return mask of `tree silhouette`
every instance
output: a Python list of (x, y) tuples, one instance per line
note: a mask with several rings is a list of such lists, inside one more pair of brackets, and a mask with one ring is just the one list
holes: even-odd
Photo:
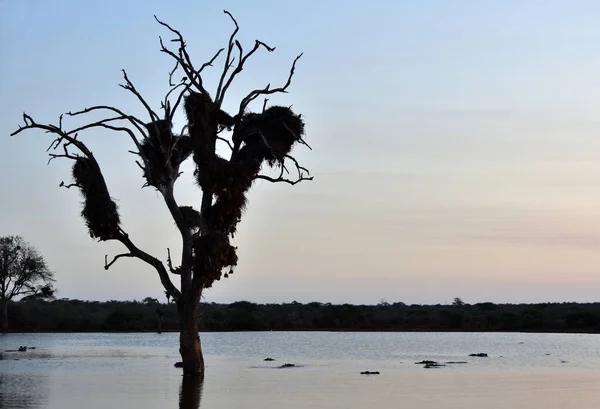
[(2, 332), (6, 332), (8, 328), (8, 305), (16, 296), (35, 296), (41, 298), (53, 298), (55, 291), (52, 286), (53, 274), (49, 269), (45, 260), (36, 249), (19, 236), (0, 237), (0, 310), (2, 314)]
[(155, 298), (151, 297), (147, 297), (142, 300), (144, 304), (154, 309), (157, 319), (157, 333), (162, 333), (162, 319), (164, 315), (164, 311), (160, 308), (160, 304), (158, 300)]
[(455, 297), (452, 304), (454, 306), (464, 306), (465, 304), (465, 303), (461, 298), (457, 297)]
[[(181, 33), (155, 17), (156, 21), (173, 35), (177, 50), (169, 49), (160, 38), (161, 51), (174, 59), (174, 67), (169, 74), (169, 90), (161, 103), (162, 117), (157, 114), (144, 99), (123, 70), (125, 84), (120, 85), (136, 97), (148, 113), (149, 123), (112, 106), (98, 105), (65, 114), (70, 117), (79, 117), (95, 111), (106, 113), (106, 118), (67, 130), (63, 125), (63, 114), (56, 125), (36, 123), (28, 114), (23, 114), (24, 124), (13, 135), (28, 129), (40, 129), (57, 135), (49, 149), (60, 151), (50, 154), (50, 161), (55, 158), (68, 158), (74, 162), (72, 170), (74, 182), (60, 186), (79, 188), (84, 198), (82, 214), (92, 238), (102, 241), (116, 240), (122, 243), (128, 251), (111, 258), (105, 257), (105, 270), (122, 257), (133, 257), (144, 261), (156, 270), (168, 296), (177, 304), (180, 321), (180, 350), (185, 375), (204, 375), (204, 364), (198, 332), (198, 309), (203, 290), (212, 286), (214, 282), (230, 275), (238, 260), (235, 247), (230, 243), (246, 205), (246, 194), (256, 179), (292, 184), (311, 179), (308, 172), (290, 153), (295, 145), (304, 144), (304, 121), (288, 107), (268, 106), (266, 98), (259, 113), (250, 111), (250, 104), (260, 97), (288, 91), (299, 55), (294, 60), (285, 83), (278, 87), (266, 86), (252, 91), (239, 102), (237, 112), (230, 114), (222, 110), (227, 91), (250, 57), (261, 49), (271, 52), (276, 49), (258, 40), (247, 53), (236, 38), (240, 26), (228, 11), (224, 11), (231, 19), (235, 27), (225, 48), (218, 50), (211, 59), (198, 67), (193, 64)], [(160, 193), (181, 235), (182, 249), (180, 266), (174, 265), (168, 248), (166, 264), (137, 246), (123, 227), (116, 204), (110, 195), (100, 167), (93, 153), (79, 137), (80, 132), (94, 128), (101, 128), (124, 133), (130, 137), (137, 150), (132, 152), (140, 158), (136, 162), (141, 169), (146, 186), (152, 187)], [(180, 166), (190, 156), (195, 164), (194, 179), (203, 192), (199, 208), (179, 205), (174, 195), (174, 186), (180, 175)], [(203, 71), (214, 64), (224, 50), (226, 55), (214, 96), (207, 91), (202, 76)], [(173, 117), (182, 103), (188, 122), (181, 133), (173, 133)], [(230, 152), (229, 159), (217, 155), (217, 143), (224, 143)], [(276, 170), (277, 176), (261, 172), (266, 167)], [(171, 279), (172, 275), (179, 276), (179, 289)], [(182, 73), (183, 79), (173, 83), (173, 78)], [(291, 165), (298, 175), (289, 177)]]

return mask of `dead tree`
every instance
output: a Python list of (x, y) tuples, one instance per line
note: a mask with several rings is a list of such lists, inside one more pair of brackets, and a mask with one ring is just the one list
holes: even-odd
[[(230, 243), (246, 205), (246, 195), (256, 179), (293, 184), (313, 178), (290, 153), (296, 144), (304, 144), (304, 121), (288, 107), (267, 105), (266, 95), (288, 92), (297, 62), (302, 54), (296, 57), (283, 85), (276, 87), (269, 85), (252, 91), (240, 101), (237, 112), (228, 113), (221, 109), (228, 90), (251, 56), (260, 50), (272, 52), (275, 48), (257, 40), (248, 52), (236, 38), (240, 26), (228, 11), (224, 11), (231, 19), (235, 27), (225, 48), (218, 50), (211, 59), (199, 66), (193, 64), (181, 33), (155, 17), (156, 21), (173, 35), (176, 49), (168, 48), (160, 38), (161, 51), (174, 59), (174, 67), (169, 75), (169, 89), (161, 103), (162, 117), (146, 102), (123, 70), (124, 82), (121, 86), (135, 96), (147, 111), (150, 120), (144, 121), (112, 106), (98, 105), (65, 114), (70, 117), (79, 117), (97, 111), (107, 114), (103, 119), (70, 129), (64, 127), (62, 114), (57, 124), (40, 124), (29, 115), (23, 114), (24, 123), (12, 136), (28, 129), (41, 129), (56, 136), (49, 148), (50, 161), (55, 158), (66, 158), (73, 161), (73, 182), (61, 186), (78, 188), (83, 196), (82, 216), (86, 223), (91, 237), (100, 241), (116, 240), (122, 243), (127, 251), (112, 258), (105, 257), (105, 269), (109, 269), (119, 258), (132, 257), (144, 261), (156, 270), (168, 296), (177, 304), (180, 321), (180, 351), (185, 375), (204, 375), (204, 364), (198, 332), (198, 311), (202, 292), (216, 281), (231, 274), (238, 261), (235, 247)], [(145, 180), (144, 187), (152, 187), (160, 192), (181, 235), (182, 249), (180, 264), (174, 266), (168, 249), (166, 263), (136, 246), (123, 226), (115, 201), (111, 197), (100, 167), (93, 153), (79, 137), (85, 130), (101, 128), (126, 134), (135, 146), (138, 164)], [(190, 156), (195, 164), (194, 178), (203, 193), (198, 207), (179, 205), (174, 195), (174, 186), (180, 175), (180, 166)], [(225, 57), (222, 72), (213, 97), (206, 89), (202, 77), (203, 71), (214, 64), (224, 51)], [(181, 104), (187, 117), (187, 124), (181, 133), (173, 132), (173, 116)], [(216, 154), (217, 142), (226, 143), (230, 151), (228, 159)], [(249, 105), (262, 97), (266, 98), (260, 112), (252, 112)], [(273, 168), (276, 175), (262, 173), (263, 168)], [(173, 78), (182, 74), (182, 81), (173, 82)], [(179, 287), (171, 279), (178, 276)], [(292, 168), (296, 176), (289, 176)]]

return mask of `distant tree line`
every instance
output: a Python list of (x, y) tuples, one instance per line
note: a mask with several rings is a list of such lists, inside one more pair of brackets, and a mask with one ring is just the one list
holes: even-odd
[[(490, 302), (471, 304), (456, 301), (451, 305), (411, 305), (382, 302), (376, 305), (333, 304), (314, 302), (306, 304), (295, 302), (279, 304), (256, 304), (244, 300), (230, 304), (203, 303), (199, 321), (199, 331), (313, 330), (416, 331), (531, 331), (554, 332), (587, 332), (600, 333), (600, 303), (495, 304)], [(161, 303), (157, 300), (149, 297), (141, 301), (113, 301), (103, 302), (62, 299), (51, 301), (31, 297), (22, 301), (13, 303), (9, 318), (11, 331), (56, 331), (60, 332), (113, 331), (179, 331), (179, 317), (174, 303)]]

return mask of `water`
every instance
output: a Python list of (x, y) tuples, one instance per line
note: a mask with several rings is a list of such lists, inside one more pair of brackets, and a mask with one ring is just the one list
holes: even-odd
[[(35, 350), (19, 353), (5, 353), (0, 363), (0, 408), (145, 408), (200, 408), (204, 409), (239, 408), (257, 409), (286, 408), (374, 408), (549, 409), (596, 409), (600, 400), (600, 335), (576, 334), (471, 333), (372, 333), (340, 332), (235, 332), (201, 334), (206, 361), (206, 379), (200, 390), (195, 384), (183, 383), (180, 370), (172, 366), (178, 359), (178, 333), (74, 334), (10, 334), (0, 336), (0, 351), (17, 348), (21, 345), (36, 346)], [(425, 369), (413, 362), (424, 360), (469, 362), (433, 369)], [(488, 358), (468, 357), (469, 353), (488, 352)], [(359, 375), (364, 370), (380, 371), (381, 375)], [(276, 366), (290, 362), (297, 367), (280, 369)], [(275, 358), (275, 362), (262, 361), (267, 356)]]

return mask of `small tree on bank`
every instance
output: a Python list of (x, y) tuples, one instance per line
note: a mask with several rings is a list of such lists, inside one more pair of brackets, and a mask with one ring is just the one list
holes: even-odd
[(147, 297), (142, 300), (144, 304), (154, 309), (157, 319), (157, 333), (162, 333), (162, 319), (164, 315), (164, 312), (158, 300), (152, 297)]
[(465, 305), (465, 303), (461, 298), (457, 297), (455, 297), (453, 301), (452, 305), (455, 306), (461, 307)]
[(8, 332), (8, 304), (17, 296), (35, 296), (43, 298), (52, 298), (55, 291), (52, 285), (53, 281), (53, 272), (49, 270), (45, 260), (34, 247), (18, 236), (0, 237), (0, 311), (2, 315), (2, 332)]
[[(125, 84), (121, 86), (133, 94), (143, 105), (149, 116), (149, 121), (143, 121), (112, 106), (100, 105), (65, 114), (73, 118), (97, 111), (108, 113), (106, 118), (70, 129), (64, 127), (62, 114), (57, 125), (36, 123), (27, 113), (23, 115), (25, 124), (11, 135), (17, 134), (27, 129), (40, 129), (57, 135), (50, 148), (61, 153), (50, 153), (51, 158), (67, 158), (73, 161), (73, 183), (60, 185), (68, 188), (77, 186), (84, 198), (82, 214), (92, 238), (102, 241), (116, 240), (122, 243), (128, 251), (111, 258), (105, 257), (105, 269), (109, 269), (121, 257), (135, 257), (145, 262), (156, 270), (168, 296), (176, 303), (180, 319), (180, 350), (184, 374), (204, 376), (204, 363), (198, 331), (198, 310), (202, 292), (216, 281), (231, 274), (238, 261), (235, 247), (230, 243), (246, 205), (246, 194), (256, 179), (293, 184), (312, 178), (290, 153), (296, 144), (304, 144), (304, 121), (288, 107), (268, 106), (266, 97), (259, 112), (250, 112), (249, 105), (259, 97), (286, 92), (291, 82), (300, 53), (293, 62), (287, 79), (281, 87), (266, 86), (252, 91), (240, 101), (236, 113), (227, 113), (222, 108), (227, 91), (250, 57), (261, 49), (271, 52), (275, 49), (258, 40), (247, 53), (236, 38), (239, 28), (232, 15), (225, 11), (235, 25), (226, 48), (221, 49), (208, 61), (199, 66), (192, 64), (182, 33), (156, 18), (158, 23), (175, 35), (173, 42), (179, 47), (175, 50), (167, 48), (160, 39), (161, 51), (173, 59), (175, 65), (169, 76), (169, 89), (161, 104), (162, 116), (158, 115), (143, 98), (123, 70)], [(77, 135), (92, 128), (103, 128), (128, 135), (135, 146), (145, 183), (159, 191), (181, 235), (182, 247), (180, 265), (174, 265), (168, 248), (166, 263), (138, 248), (122, 225), (117, 206), (110, 194), (100, 167), (93, 154)], [(174, 195), (174, 186), (180, 175), (180, 166), (190, 156), (195, 164), (194, 179), (203, 192), (199, 207), (179, 205)], [(201, 73), (213, 64), (224, 51), (225, 58), (215, 93), (211, 96), (205, 87)], [(182, 102), (188, 122), (181, 133), (173, 133), (173, 117)], [(229, 150), (229, 159), (217, 155), (217, 143), (223, 143)], [(273, 176), (261, 173), (265, 165), (277, 171)], [(183, 79), (175, 84), (172, 78), (183, 73)], [(179, 289), (172, 280), (173, 276), (179, 277)], [(287, 177), (294, 168), (296, 177)]]

